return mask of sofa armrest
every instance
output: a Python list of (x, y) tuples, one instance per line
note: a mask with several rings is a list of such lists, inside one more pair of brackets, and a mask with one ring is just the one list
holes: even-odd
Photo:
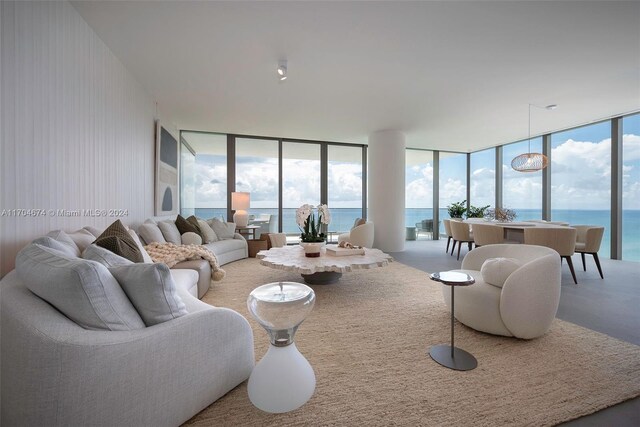
[(211, 281), (211, 267), (209, 262), (200, 258), (199, 260), (195, 260), (183, 261), (178, 263), (171, 268), (176, 269), (192, 269), (198, 272), (199, 276), (197, 287), (198, 287), (198, 298), (202, 298), (209, 289)]
[[(3, 288), (3, 298), (10, 297), (12, 304), (2, 304), (2, 359), (1, 364), (2, 424), (14, 425), (179, 425), (220, 397), (248, 377), (254, 364), (253, 333), (245, 317), (229, 309), (209, 307), (173, 320), (135, 331), (91, 331), (82, 329), (26, 290), (11, 289), (6, 294)], [(40, 308), (40, 312), (32, 313), (33, 308)]]
[(555, 254), (548, 254), (527, 263), (511, 274), (504, 283), (500, 298), (500, 313), (505, 326), (517, 337), (527, 339), (542, 335), (548, 330), (556, 314), (559, 303), (561, 288), (561, 269), (560, 258)]
[(246, 240), (241, 234), (237, 233), (234, 234), (234, 239), (242, 240), (246, 241)]

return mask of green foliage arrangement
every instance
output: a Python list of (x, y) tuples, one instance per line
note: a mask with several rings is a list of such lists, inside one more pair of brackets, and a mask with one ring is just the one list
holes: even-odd
[(462, 218), (466, 211), (466, 200), (461, 201), (463, 202), (459, 202), (453, 203), (448, 206), (447, 205), (447, 210), (451, 218)]
[(483, 207), (476, 207), (472, 205), (467, 209), (466, 216), (468, 218), (483, 218), (485, 215), (486, 211), (490, 206), (491, 205), (487, 205)]

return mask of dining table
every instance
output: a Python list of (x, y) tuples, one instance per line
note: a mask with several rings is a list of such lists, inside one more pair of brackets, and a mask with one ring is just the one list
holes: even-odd
[(527, 228), (570, 228), (566, 223), (534, 221), (504, 222), (488, 221), (481, 219), (468, 219), (463, 221), (467, 223), (473, 228), (473, 224), (478, 223), (487, 224), (501, 227), (504, 231), (504, 238), (505, 242), (518, 243), (524, 243), (524, 230)]

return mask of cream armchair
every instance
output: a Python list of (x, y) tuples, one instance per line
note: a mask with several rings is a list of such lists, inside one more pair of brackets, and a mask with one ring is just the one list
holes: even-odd
[(576, 246), (577, 230), (571, 227), (533, 227), (524, 229), (524, 243), (528, 245), (536, 245), (548, 247), (556, 251), (560, 256), (561, 260), (565, 259), (568, 265), (575, 284), (578, 284), (571, 256), (575, 253)]
[[(540, 246), (516, 244), (499, 244), (485, 246), (471, 250), (463, 259), (461, 271), (471, 275), (477, 281), (474, 285), (457, 288), (455, 292), (455, 317), (464, 324), (476, 330), (496, 335), (509, 336), (525, 339), (530, 339), (546, 334), (556, 315), (560, 297), (560, 284), (561, 272), (560, 259), (554, 250)], [(487, 259), (500, 257), (516, 259), (522, 264), (506, 278), (502, 287), (486, 283), (481, 272), (483, 264)], [(450, 287), (442, 285), (443, 296), (446, 304), (451, 308), (451, 296)]]
[(584, 271), (586, 271), (585, 254), (591, 254), (594, 258), (598, 271), (602, 279), (604, 278), (601, 266), (599, 260), (598, 253), (604, 233), (604, 227), (600, 226), (578, 225), (573, 226), (577, 231), (577, 236), (575, 248), (575, 252), (580, 253)]
[(338, 241), (339, 243), (344, 241), (352, 243), (354, 245), (361, 246), (367, 248), (372, 248), (374, 240), (374, 222), (365, 222), (367, 223), (352, 228), (350, 232), (341, 234), (338, 237)]

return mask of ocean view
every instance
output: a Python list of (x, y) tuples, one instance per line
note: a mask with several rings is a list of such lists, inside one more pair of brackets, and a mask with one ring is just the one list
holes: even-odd
[[(571, 224), (601, 225), (605, 227), (604, 237), (600, 248), (599, 255), (606, 258), (610, 257), (610, 211), (598, 210), (552, 210), (552, 220), (565, 221)], [(623, 210), (623, 259), (630, 261), (640, 261), (640, 210)], [(329, 226), (329, 231), (349, 231), (357, 217), (361, 216), (361, 209), (335, 208), (331, 210), (332, 220)], [(433, 210), (429, 208), (410, 208), (405, 210), (405, 226), (412, 226), (424, 219), (429, 219), (433, 217)], [(183, 209), (183, 214), (194, 214), (201, 218), (226, 217), (226, 208), (210, 208), (206, 209), (198, 208), (196, 209)], [(283, 232), (290, 234), (298, 234), (299, 230), (295, 222), (295, 209), (283, 209)], [(541, 219), (541, 210), (515, 209), (517, 216), (516, 220)], [(278, 215), (278, 209), (251, 209), (248, 213), (253, 215), (264, 214)], [(440, 234), (444, 234), (444, 228), (441, 220), (450, 218), (446, 209), (440, 209)]]

